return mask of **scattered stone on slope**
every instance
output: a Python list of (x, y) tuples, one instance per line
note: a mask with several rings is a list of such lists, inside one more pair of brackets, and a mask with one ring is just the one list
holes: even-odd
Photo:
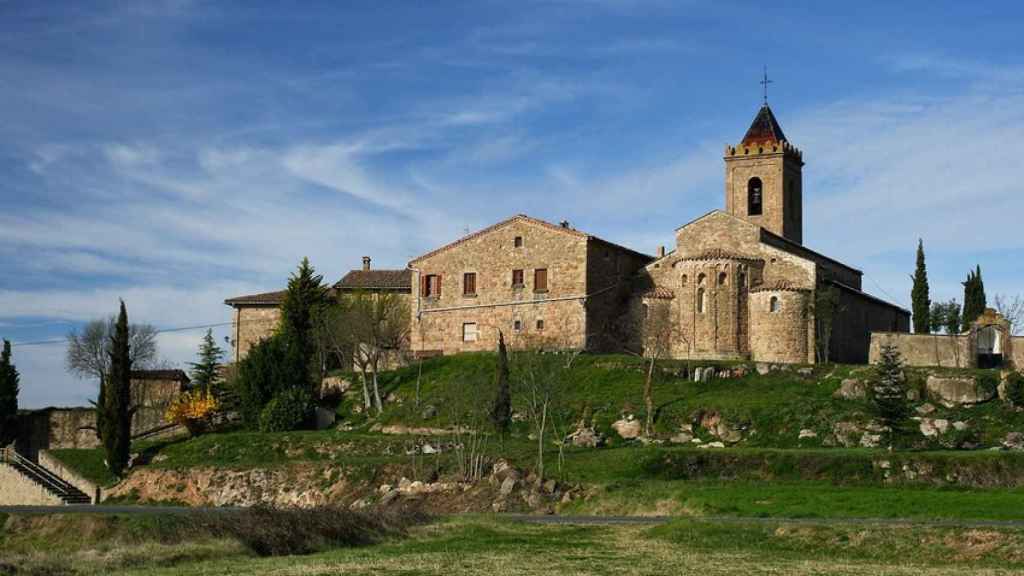
[(840, 386), (832, 396), (848, 400), (859, 400), (867, 397), (868, 387), (866, 383), (859, 379), (850, 378), (842, 380)]
[(1008, 432), (1002, 444), (1005, 448), (1011, 450), (1024, 450), (1024, 434), (1017, 432)]
[(611, 426), (622, 439), (634, 439), (642, 436), (642, 425), (640, 421), (635, 418), (633, 414), (628, 414), (611, 425)]
[(936, 409), (936, 407), (930, 403), (925, 403), (915, 408), (915, 409), (919, 414), (926, 415), (933, 413)]
[(970, 405), (986, 402), (995, 398), (995, 391), (986, 389), (978, 384), (974, 377), (940, 377), (929, 374), (926, 384), (927, 393), (940, 403), (949, 408), (959, 405)]
[(567, 440), (571, 445), (579, 447), (596, 448), (604, 445), (606, 441), (605, 436), (592, 427), (580, 427), (567, 437)]
[(798, 439), (810, 439), (817, 438), (817, 434), (814, 430), (810, 429), (801, 429), (798, 435)]

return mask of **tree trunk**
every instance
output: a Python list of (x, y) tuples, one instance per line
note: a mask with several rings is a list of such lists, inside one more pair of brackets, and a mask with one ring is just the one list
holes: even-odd
[(383, 412), (382, 402), (379, 389), (378, 380), (378, 371), (375, 365), (372, 377), (372, 381), (374, 397), (376, 403), (378, 416)]
[(644, 389), (644, 397), (646, 412), (644, 435), (648, 437), (652, 435), (653, 420), (654, 414), (653, 391), (652, 386), (653, 374), (656, 358), (651, 356), (645, 380)]
[(366, 372), (365, 368), (361, 370), (361, 379), (364, 402), (364, 409), (368, 416), (372, 407), (372, 403), (367, 382)]
[(538, 476), (542, 481), (544, 477), (544, 461), (543, 456), (544, 438), (546, 429), (547, 401), (542, 404), (541, 421), (539, 428), (538, 439)]

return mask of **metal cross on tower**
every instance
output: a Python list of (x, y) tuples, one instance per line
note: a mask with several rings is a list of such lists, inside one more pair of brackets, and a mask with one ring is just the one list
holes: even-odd
[(767, 67), (765, 64), (763, 79), (759, 82), (763, 87), (763, 94), (764, 104), (767, 105), (768, 91), (768, 84), (773, 83), (773, 81), (768, 79), (767, 72)]

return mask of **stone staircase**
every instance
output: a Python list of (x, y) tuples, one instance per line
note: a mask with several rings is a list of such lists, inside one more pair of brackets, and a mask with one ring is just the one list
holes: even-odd
[(62, 501), (66, 504), (92, 504), (92, 498), (48, 469), (20, 455), (11, 447), (0, 449), (0, 465), (8, 466)]

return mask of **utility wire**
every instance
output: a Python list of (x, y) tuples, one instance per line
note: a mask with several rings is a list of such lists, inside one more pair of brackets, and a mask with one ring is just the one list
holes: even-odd
[[(236, 322), (223, 322), (219, 323), (209, 324), (179, 327), (156, 330), (155, 334), (169, 333), (228, 326), (233, 326)], [(56, 339), (12, 343), (11, 347), (50, 345), (68, 343), (68, 338)], [(245, 324), (262, 322), (277, 321), (276, 319), (262, 319), (260, 320), (247, 320)]]

